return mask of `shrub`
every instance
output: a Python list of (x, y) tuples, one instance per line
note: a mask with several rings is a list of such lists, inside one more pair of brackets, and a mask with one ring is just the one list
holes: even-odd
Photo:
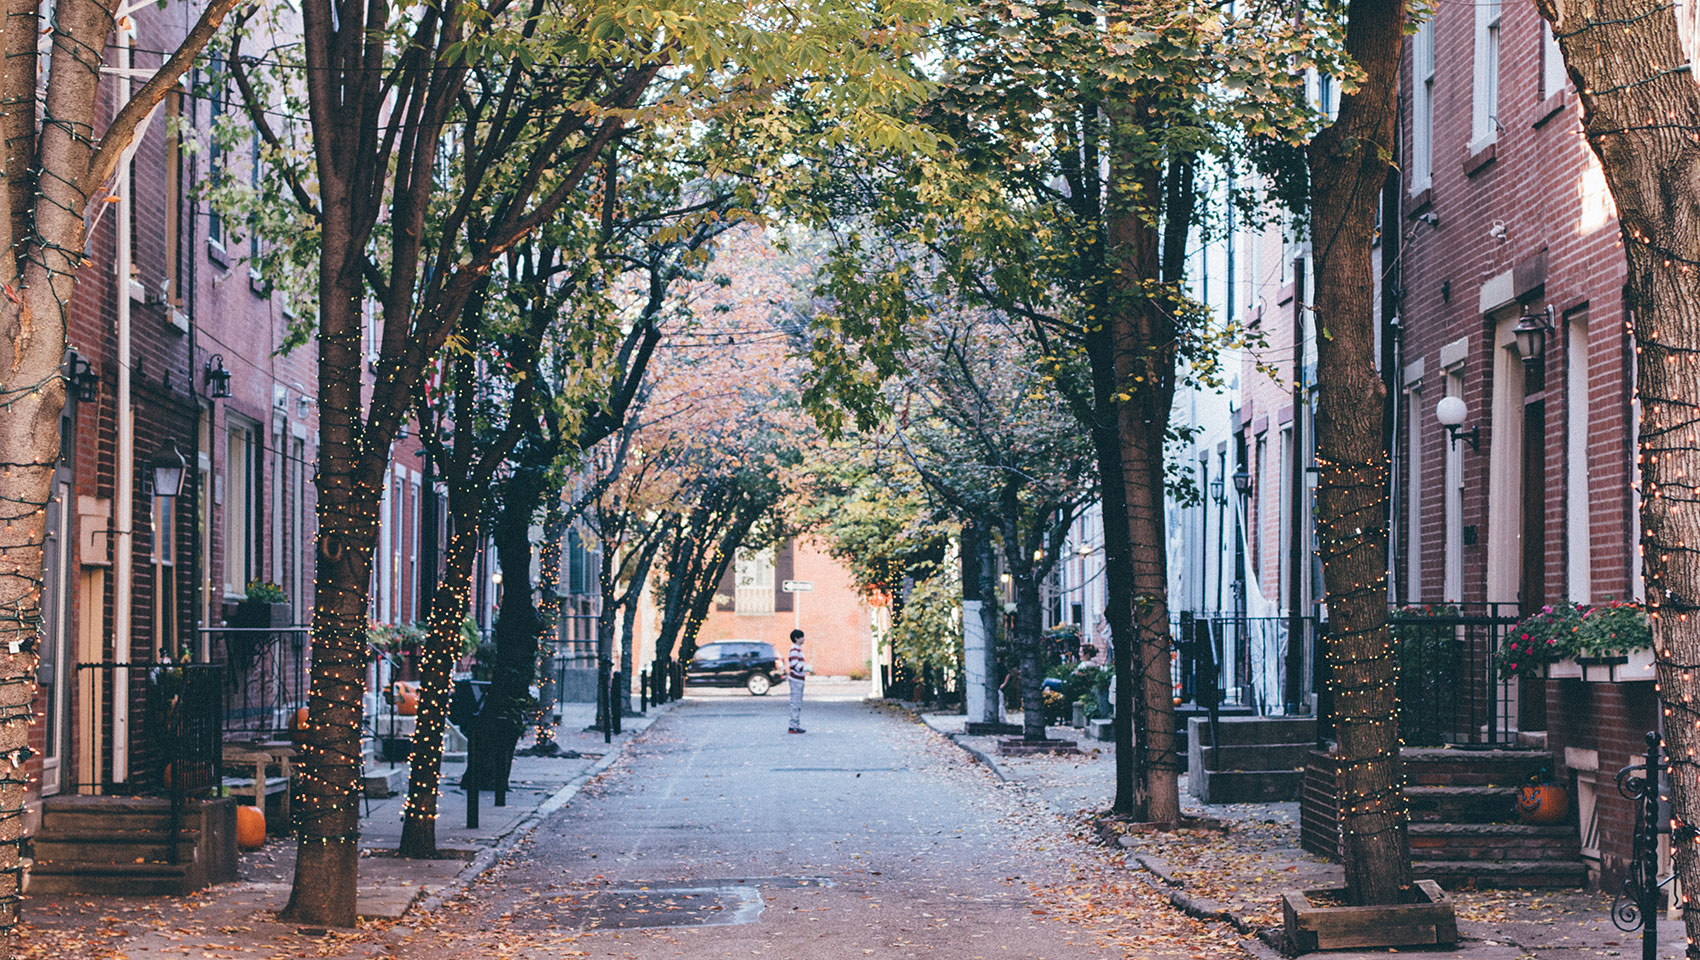
[(288, 598), (283, 589), (277, 583), (255, 579), (249, 582), (246, 588), (246, 601), (256, 603), (283, 603), (288, 602)]

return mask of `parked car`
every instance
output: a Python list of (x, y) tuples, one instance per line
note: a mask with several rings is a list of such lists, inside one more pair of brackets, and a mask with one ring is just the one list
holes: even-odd
[(762, 696), (784, 678), (774, 647), (767, 643), (739, 640), (731, 640), (707, 644), (697, 649), (687, 668), (687, 683), (717, 686), (745, 686), (752, 695)]

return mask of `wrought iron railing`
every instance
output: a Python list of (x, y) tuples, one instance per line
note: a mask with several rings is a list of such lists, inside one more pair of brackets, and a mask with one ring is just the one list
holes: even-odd
[(126, 663), (103, 661), (75, 665), (75, 736), (68, 785), (71, 792), (169, 796), (179, 802), (211, 792), (222, 783), (222, 735), (224, 668), (218, 664)]
[[(1214, 690), (1218, 705), (1249, 708), (1259, 715), (1281, 715), (1288, 712), (1285, 696), (1294, 618), (1283, 616), (1252, 617), (1216, 611), (1199, 613), (1181, 612), (1170, 618), (1176, 654), (1172, 659), (1172, 679), (1183, 702), (1204, 704)], [(1297, 618), (1300, 628), (1298, 652), (1304, 667), (1303, 677), (1308, 679), (1315, 649), (1316, 619), (1308, 616)], [(1312, 686), (1308, 682), (1301, 685), (1307, 693)]]
[(310, 679), (309, 629), (303, 625), (278, 627), (222, 627), (201, 629), (213, 660), (224, 662), (227, 672), (226, 706), (221, 727), (228, 740), (287, 740), (296, 711), (307, 704)]
[(1491, 746), (1511, 742), (1516, 728), (1517, 689), (1515, 682), (1499, 679), (1494, 656), (1518, 618), (1517, 604), (1459, 603), (1423, 603), (1394, 608), (1388, 621), (1399, 656), (1399, 731), (1406, 746), (1474, 745)]

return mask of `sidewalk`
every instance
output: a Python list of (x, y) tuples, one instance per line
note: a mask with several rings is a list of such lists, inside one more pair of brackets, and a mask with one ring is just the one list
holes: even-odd
[[(1184, 813), (1230, 821), (1227, 836), (1195, 831), (1122, 837), (1123, 848), (1106, 851), (1168, 894), (1175, 907), (1253, 932), (1280, 925), (1280, 891), (1342, 883), (1341, 868), (1298, 847), (1298, 803), (1203, 805), (1189, 795), (1183, 774), (1181, 792)], [(1574, 890), (1451, 890), (1462, 936), (1455, 949), (1328, 952), (1317, 956), (1349, 960), (1416, 952), (1428, 957), (1476, 960), (1574, 960), (1641, 956), (1640, 933), (1619, 931), (1610, 920), (1610, 895)], [(981, 759), (998, 777), (1030, 792), (1085, 834), (1092, 814), (1109, 808), (1114, 796), (1114, 745), (1079, 738), (1072, 727), (1051, 727), (1051, 736), (1079, 740), (1082, 755), (997, 757), (997, 737), (972, 737), (964, 734), (964, 716), (928, 713), (921, 720)], [(1660, 958), (1682, 958), (1686, 937), (1680, 921), (1660, 920)], [(1266, 956), (1276, 956), (1262, 941), (1247, 940), (1248, 950)]]
[(505, 807), (494, 807), (494, 794), (480, 793), (479, 828), (465, 827), (467, 794), (457, 788), (465, 763), (444, 764), (436, 835), (444, 860), (405, 860), (394, 855), (400, 839), (405, 780), (394, 797), (363, 803), (359, 892), (360, 929), (349, 931), (315, 930), (278, 923), (269, 913), (283, 908), (289, 896), (296, 850), (294, 837), (274, 838), (262, 849), (241, 854), (238, 880), (178, 898), (56, 896), (24, 899), (19, 938), (22, 958), (128, 959), (362, 955), (383, 950), (372, 938), (417, 905), (428, 911), (476, 877), (543, 816), (568, 802), (581, 786), (617, 761), (629, 743), (674, 706), (651, 707), (647, 716), (624, 718), (622, 733), (605, 745), (602, 733), (582, 730), (594, 720), (595, 704), (567, 704), (556, 740), (562, 752), (554, 757), (515, 756)]

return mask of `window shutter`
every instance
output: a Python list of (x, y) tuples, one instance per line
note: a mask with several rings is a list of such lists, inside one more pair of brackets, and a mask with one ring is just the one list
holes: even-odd
[(774, 583), (776, 612), (790, 612), (794, 610), (795, 595), (782, 591), (783, 583), (794, 578), (795, 540), (787, 540), (777, 551), (775, 559), (775, 578)]

